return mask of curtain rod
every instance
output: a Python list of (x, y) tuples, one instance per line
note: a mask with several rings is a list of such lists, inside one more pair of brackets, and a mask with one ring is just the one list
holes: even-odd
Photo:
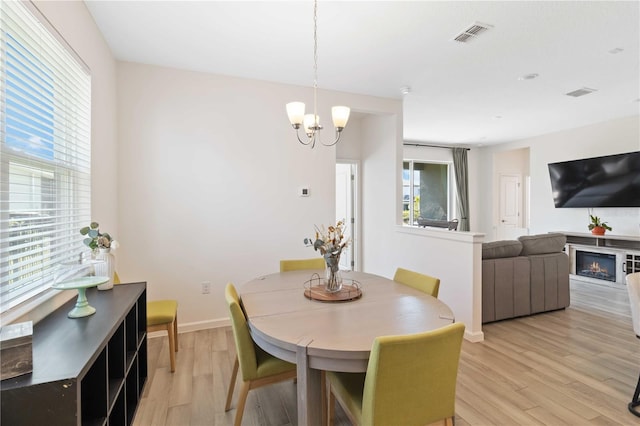
[[(437, 145), (422, 144), (412, 143), (403, 143), (404, 146), (408, 146), (425, 147), (437, 148), (452, 149), (456, 147), (445, 146)], [(471, 149), (466, 147), (465, 147), (461, 147), (468, 151)]]

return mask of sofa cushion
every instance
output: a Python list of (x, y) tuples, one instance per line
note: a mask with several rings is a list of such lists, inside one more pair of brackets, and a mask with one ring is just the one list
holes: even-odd
[(531, 298), (531, 313), (545, 312), (565, 308), (570, 305), (569, 270), (569, 258), (564, 252), (546, 254), (529, 256), (531, 276), (530, 284)]
[(566, 236), (559, 233), (548, 233), (550, 234), (545, 234), (525, 236), (521, 236), (517, 239), (523, 244), (521, 255), (524, 256), (551, 253), (557, 253), (562, 251), (566, 243)]
[(482, 244), (482, 259), (488, 259), (503, 258), (516, 257), (520, 255), (523, 246), (521, 242), (514, 240), (504, 240), (502, 241), (497, 241)]
[(529, 257), (512, 257), (506, 258), (486, 259), (482, 261), (482, 322), (484, 323), (531, 314), (530, 269)]

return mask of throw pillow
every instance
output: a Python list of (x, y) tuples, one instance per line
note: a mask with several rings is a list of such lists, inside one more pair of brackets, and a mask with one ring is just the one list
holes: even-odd
[(497, 241), (482, 244), (482, 259), (490, 259), (501, 258), (516, 257), (521, 255), (522, 248), (523, 246), (521, 242), (514, 240), (505, 240), (501, 241)]
[(551, 253), (562, 252), (563, 249), (566, 243), (566, 236), (559, 233), (551, 233), (545, 234), (518, 237), (518, 240), (523, 244), (522, 256)]

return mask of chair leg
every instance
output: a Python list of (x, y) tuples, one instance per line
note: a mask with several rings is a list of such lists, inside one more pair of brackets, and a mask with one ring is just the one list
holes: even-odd
[(323, 425), (328, 425), (328, 392), (326, 376), (326, 371), (322, 370), (321, 373), (321, 387), (322, 391), (321, 396), (321, 410), (322, 414), (321, 423)]
[(175, 350), (176, 344), (173, 332), (173, 323), (169, 323), (168, 325), (167, 323), (167, 330), (169, 341), (170, 362), (171, 368), (171, 373), (175, 372)]
[(327, 394), (327, 409), (326, 413), (327, 419), (327, 424), (330, 426), (334, 426), (335, 404), (335, 397), (331, 389), (330, 383), (328, 384), (324, 394)]
[(225, 407), (225, 412), (230, 410), (232, 399), (238, 372), (239, 366), (239, 361), (236, 355), (229, 385), (227, 397)]
[(243, 414), (249, 390), (251, 385), (250, 381), (243, 382), (243, 383), (240, 391), (234, 424), (234, 426), (241, 426)]
[(628, 404), (628, 408), (631, 413), (639, 417), (640, 417), (640, 411), (636, 408), (640, 406), (640, 375), (638, 381), (632, 401)]
[(175, 352), (178, 352), (179, 345), (178, 342), (178, 321), (177, 312), (176, 314), (173, 323), (173, 330), (175, 343), (174, 348), (175, 346)]

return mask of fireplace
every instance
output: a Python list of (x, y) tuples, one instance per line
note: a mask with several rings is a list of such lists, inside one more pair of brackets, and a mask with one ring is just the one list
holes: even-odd
[(597, 279), (616, 282), (616, 255), (614, 254), (601, 253), (576, 250), (576, 275)]

